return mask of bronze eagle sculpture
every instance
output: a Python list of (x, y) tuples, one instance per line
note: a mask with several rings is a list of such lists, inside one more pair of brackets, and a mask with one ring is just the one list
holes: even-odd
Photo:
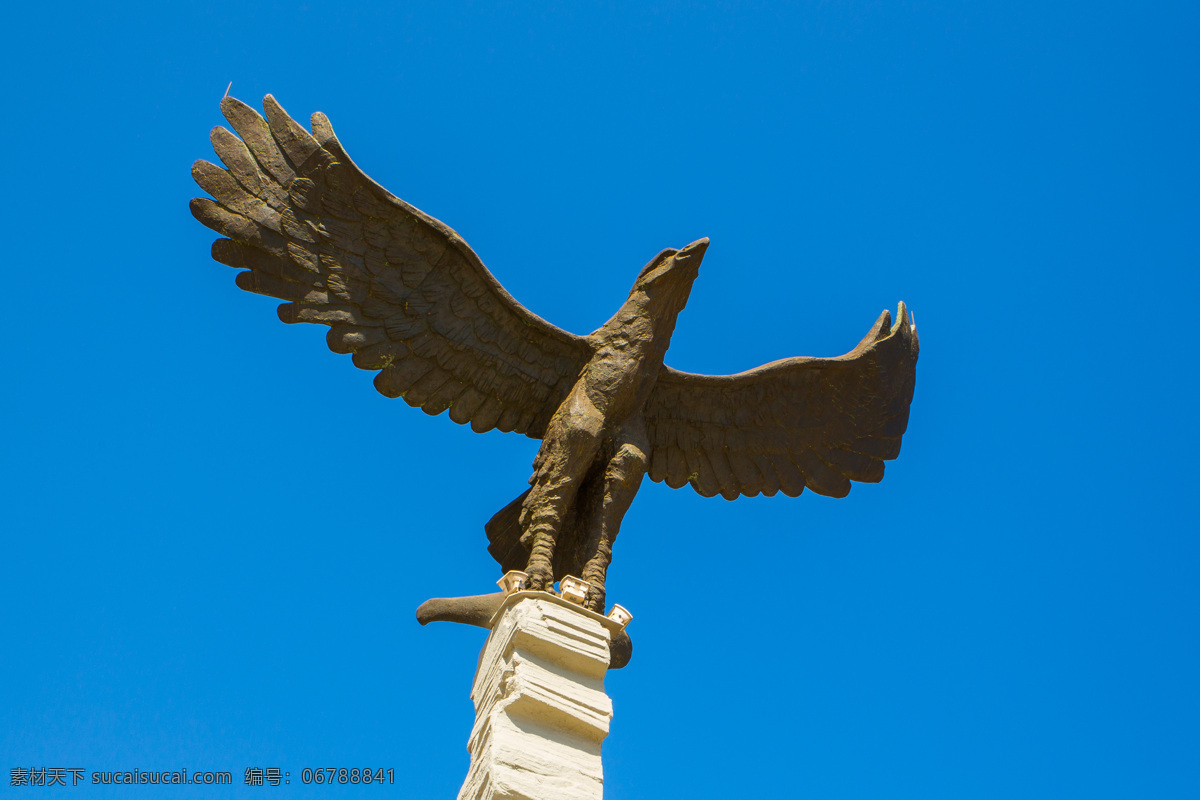
[(454, 230), (389, 193), (351, 162), (323, 113), (313, 114), (310, 134), (269, 95), (264, 100), (265, 117), (230, 96), (220, 108), (236, 133), (216, 126), (210, 139), (225, 168), (200, 160), (193, 165), (194, 180), (213, 197), (191, 200), (195, 218), (222, 235), (211, 247), (214, 260), (238, 269), (237, 286), (287, 301), (277, 309), (283, 323), (325, 323), (330, 350), (351, 356), (356, 367), (374, 371), (377, 391), (481, 432), (497, 429), (542, 440), (528, 489), (485, 525), (492, 554), (504, 570), (524, 569), (531, 589), (544, 590), (569, 573), (591, 583), (585, 606), (603, 614), (605, 578), (620, 525), (645, 475), (678, 489), (688, 483), (703, 496), (798, 495), (806, 488), (825, 496), (844, 497), (853, 481), (879, 482), (887, 460), (898, 457), (914, 389), (919, 344), (915, 325), (902, 302), (894, 321), (885, 310), (855, 349), (837, 358), (789, 358), (730, 376), (708, 376), (676, 371), (663, 363), (678, 315), (684, 307), (709, 242), (705, 239), (659, 253), (641, 270), (624, 304), (610, 320), (588, 336), (575, 336), (548, 323), (521, 306), (497, 281)]

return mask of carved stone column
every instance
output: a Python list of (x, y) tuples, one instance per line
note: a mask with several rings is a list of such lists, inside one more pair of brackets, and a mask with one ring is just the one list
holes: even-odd
[(601, 745), (608, 732), (613, 709), (603, 685), (609, 662), (609, 641), (621, 627), (612, 620), (544, 592), (523, 591), (510, 594), (493, 619), (490, 636), (481, 654), (471, 695), (476, 709), (476, 720), (468, 745), (472, 763), (458, 800), (601, 800), (603, 792)]

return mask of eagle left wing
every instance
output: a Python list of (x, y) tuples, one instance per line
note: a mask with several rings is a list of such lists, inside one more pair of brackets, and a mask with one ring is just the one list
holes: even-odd
[(843, 497), (850, 491), (850, 481), (877, 482), (883, 478), (884, 461), (898, 457), (913, 394), (919, 345), (916, 329), (904, 304), (900, 303), (895, 326), (886, 310), (854, 351), (836, 358), (795, 358), (778, 361), (732, 376), (706, 376), (680, 372), (664, 366), (647, 404), (645, 416), (651, 448), (649, 477), (677, 489), (689, 482), (702, 496), (774, 495), (778, 490), (795, 497), (806, 488), (824, 496)]
[(192, 213), (204, 224), (229, 238), (216, 240), (212, 253), (217, 261), (243, 270), (236, 279), (242, 289), (286, 300), (278, 312), (282, 321), (330, 325), (327, 343), (335, 353), (352, 354), (355, 366), (377, 372), (375, 387), (434, 416), (448, 410), (451, 419), (480, 433), (494, 428), (539, 437), (593, 352), (588, 340), (559, 329), (521, 306), (497, 281), (472, 250), (452, 229), (389, 193), (360, 170), (348, 156), (322, 113), (314, 114), (312, 134), (296, 123), (269, 94), (264, 101), (266, 120), (241, 101), (226, 96), (220, 107), (240, 137), (218, 126), (211, 140), (226, 168), (201, 160), (193, 166), (193, 177), (212, 197), (192, 200)]

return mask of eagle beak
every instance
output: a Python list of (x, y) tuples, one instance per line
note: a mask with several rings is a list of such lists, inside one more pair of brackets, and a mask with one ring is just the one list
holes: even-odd
[(690, 260), (694, 257), (698, 261), (702, 258), (709, 244), (709, 239), (705, 237), (685, 246), (675, 257), (677, 261), (685, 261)]

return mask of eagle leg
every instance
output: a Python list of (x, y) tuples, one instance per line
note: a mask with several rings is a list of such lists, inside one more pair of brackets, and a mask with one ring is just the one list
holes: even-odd
[(565, 518), (575, 500), (579, 489), (600, 447), (604, 418), (578, 384), (551, 419), (535, 462), (531, 488), (522, 505), (520, 521), (523, 532), (520, 540), (530, 548), (530, 555), (527, 568), (530, 589), (548, 590), (554, 583), (553, 563), (555, 546)]
[(586, 537), (585, 552), (589, 554), (580, 577), (592, 584), (585, 606), (599, 613), (604, 613), (606, 572), (612, 558), (612, 546), (619, 532), (620, 525), (638, 490), (648, 464), (647, 454), (649, 446), (644, 419), (639, 415), (624, 424), (618, 431), (613, 442), (614, 453), (608, 462), (600, 489), (603, 493), (599, 503), (593, 503), (585, 525)]

